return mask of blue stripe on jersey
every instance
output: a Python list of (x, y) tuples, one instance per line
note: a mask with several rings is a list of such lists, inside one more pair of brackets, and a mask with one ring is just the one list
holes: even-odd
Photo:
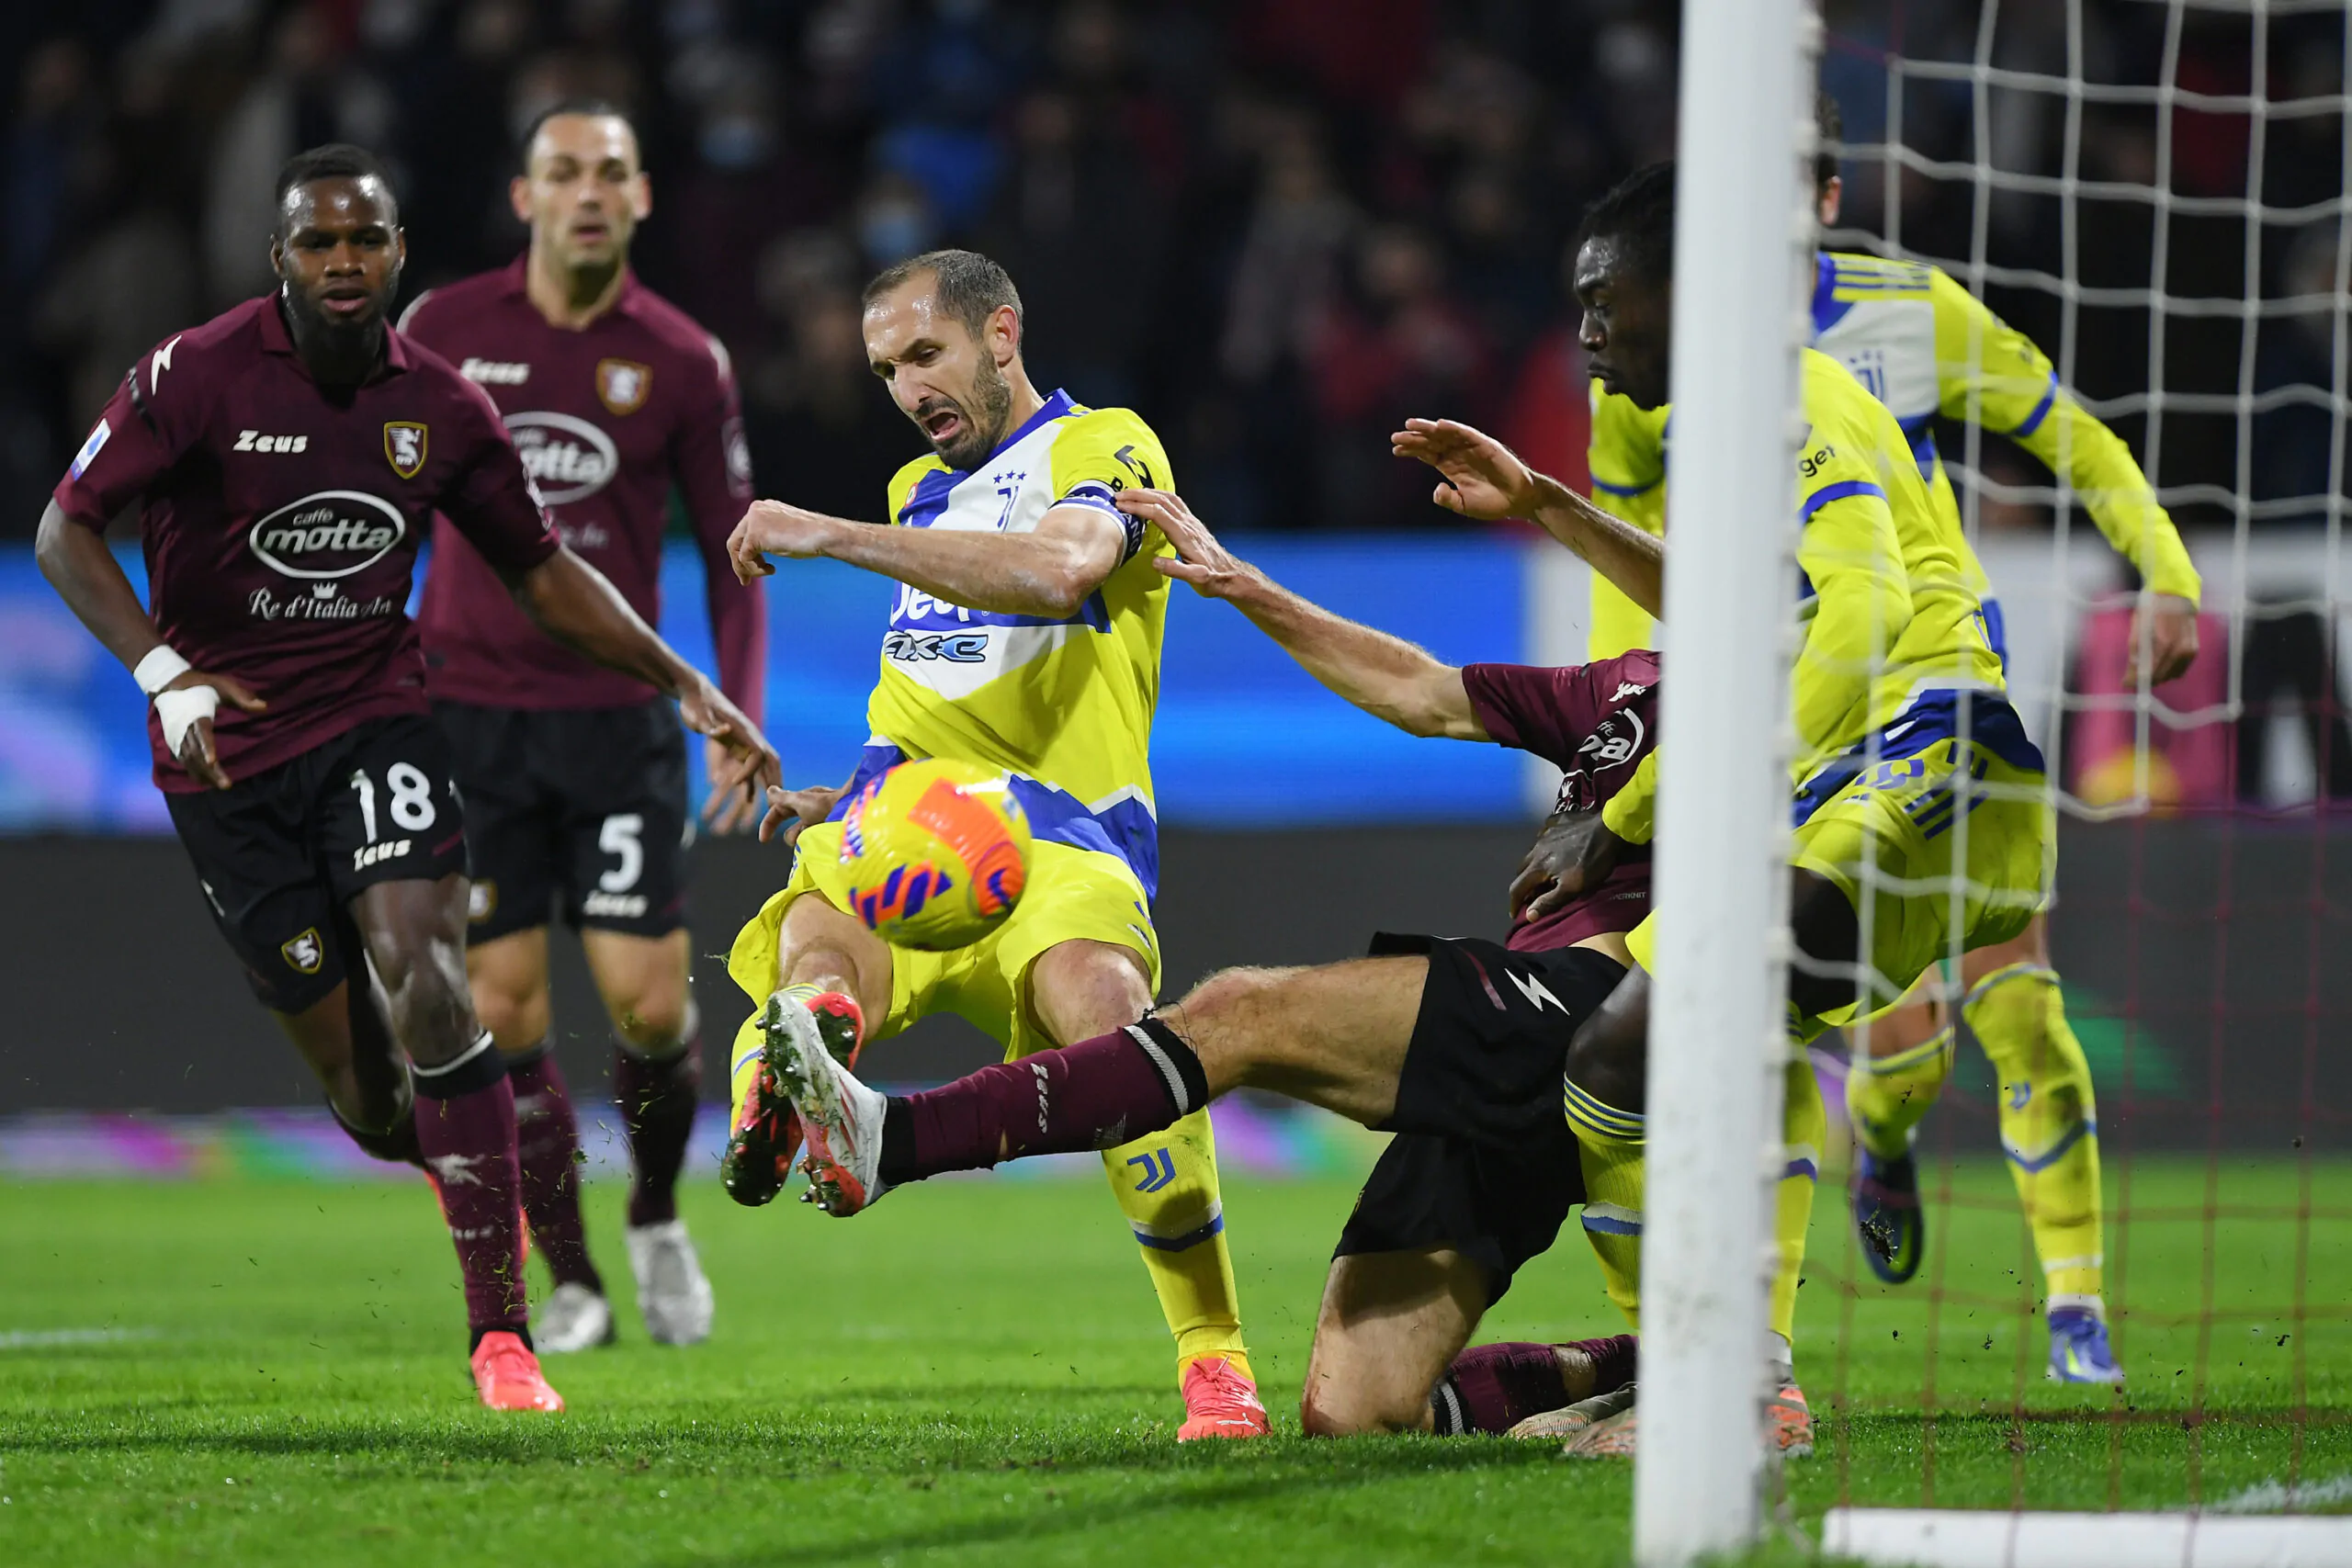
[(2002, 609), (1996, 599), (1988, 596), (1982, 600), (1978, 618), (1986, 641), (2006, 671), (2007, 664), (2006, 629)]
[(1591, 476), (1590, 482), (1595, 489), (1621, 497), (1634, 497), (1654, 489), (1664, 480), (1662, 475), (1643, 484), (1629, 486), (1615, 484), (1602, 479), (1596, 476)]
[(2047, 768), (2041, 753), (2027, 736), (2020, 719), (2004, 694), (1976, 690), (1940, 689), (1922, 693), (1894, 721), (1827, 762), (1798, 789), (1792, 802), (1792, 826), (1801, 826), (1861, 773), (1883, 763), (1909, 760), (1945, 740), (1966, 739), (2021, 771), (2042, 772)]
[(2041, 400), (2020, 423), (2007, 433), (2012, 439), (2021, 439), (2030, 435), (2045, 419), (2053, 405), (2058, 385), (2052, 371)]
[(925, 473), (917, 482), (897, 520), (902, 526), (929, 527), (946, 507), (949, 493), (966, 475), (953, 469), (940, 468)]
[(1882, 487), (1870, 481), (1849, 480), (1827, 485), (1806, 498), (1800, 506), (1799, 522), (1804, 522), (1824, 507), (1838, 501), (1865, 495), (1875, 495), (1883, 501), (1887, 498)]
[(1835, 265), (1828, 253), (1816, 253), (1816, 280), (1811, 301), (1811, 314), (1814, 333), (1816, 339), (1832, 327), (1850, 310), (1852, 301), (1838, 301), (1835, 297), (1836, 274)]
[[(1144, 802), (1132, 797), (1116, 802), (1097, 815), (1064, 790), (1017, 773), (1009, 773), (1010, 790), (1029, 818), (1032, 837), (1115, 856), (1134, 872), (1148, 898), (1156, 898), (1158, 869), (1157, 822)], [(864, 749), (859, 765), (828, 820), (842, 820), (854, 799), (874, 779), (909, 758), (907, 752), (887, 742), (869, 742)]]
[(1931, 415), (1917, 419), (1916, 430), (1907, 423), (1905, 427), (1917, 470), (1922, 479), (1931, 481), (1939, 456), (1934, 438)]

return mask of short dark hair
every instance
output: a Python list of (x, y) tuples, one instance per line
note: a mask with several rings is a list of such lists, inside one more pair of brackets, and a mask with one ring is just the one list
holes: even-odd
[(329, 143), (305, 150), (288, 159), (277, 173), (275, 188), (275, 205), (282, 217), (287, 197), (292, 191), (316, 181), (337, 178), (373, 178), (381, 183), (395, 205), (391, 220), (398, 222), (397, 199), (389, 173), (380, 160), (367, 149), (350, 143)]
[(934, 277), (936, 299), (941, 310), (960, 322), (977, 338), (989, 318), (999, 308), (1012, 308), (1017, 323), (1023, 319), (1023, 304), (1011, 277), (997, 262), (974, 251), (944, 249), (923, 253), (888, 266), (868, 282), (861, 296), (861, 309), (869, 306), (878, 298), (926, 272)]
[(539, 132), (550, 119), (561, 117), (614, 118), (622, 120), (639, 142), (642, 156), (642, 139), (629, 111), (613, 100), (601, 97), (582, 96), (561, 99), (537, 112), (521, 133), (516, 149), (517, 164), (527, 172), (530, 151)]
[(1662, 283), (1669, 281), (1673, 261), (1675, 188), (1675, 164), (1670, 160), (1652, 164), (1629, 175), (1588, 207), (1577, 233), (1577, 246), (1607, 237), (1621, 241), (1631, 269)]
[(1817, 90), (1815, 105), (1817, 144), (1814, 159), (1814, 168), (1816, 194), (1826, 191), (1828, 183), (1839, 175), (1839, 158), (1834, 147), (1843, 141), (1842, 117), (1837, 100), (1825, 90)]

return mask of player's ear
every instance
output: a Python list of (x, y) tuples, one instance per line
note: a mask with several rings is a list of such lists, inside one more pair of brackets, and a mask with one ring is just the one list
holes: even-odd
[(630, 180), (629, 194), (630, 209), (633, 219), (639, 223), (651, 214), (652, 201), (650, 175), (641, 170)]
[(1010, 305), (999, 307), (989, 317), (988, 337), (993, 356), (1000, 368), (1006, 367), (1019, 355), (1021, 344), (1021, 322), (1017, 311)]
[(518, 174), (510, 179), (510, 205), (516, 218), (527, 227), (531, 223), (532, 218), (528, 196), (530, 183), (527, 175)]
[(1820, 188), (1818, 198), (1818, 216), (1820, 223), (1826, 227), (1835, 226), (1838, 222), (1842, 203), (1842, 176), (1833, 175)]

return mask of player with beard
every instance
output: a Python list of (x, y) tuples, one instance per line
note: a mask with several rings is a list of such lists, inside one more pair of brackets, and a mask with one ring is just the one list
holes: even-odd
[[(1028, 883), (1017, 911), (985, 941), (947, 954), (892, 949), (848, 911), (837, 810), (845, 790), (813, 789), (790, 797), (805, 830), (791, 880), (736, 940), (729, 972), (782, 1027), (850, 1059), (865, 1039), (893, 1035), (926, 1013), (952, 1010), (991, 1032), (1012, 1060), (1089, 1038), (1137, 1018), (1156, 995), (1162, 963), (1149, 911), (1158, 879), (1158, 846), (1148, 754), (1169, 587), (1150, 562), (1164, 548), (1147, 523), (1114, 505), (1117, 491), (1170, 482), (1158, 437), (1130, 411), (1084, 409), (1063, 392), (1041, 395), (1023, 367), (1021, 299), (1001, 266), (969, 251), (919, 255), (881, 273), (865, 289), (863, 324), (870, 364), (933, 447), (891, 481), (887, 526), (867, 525), (765, 500), (752, 505), (729, 545), (746, 581), (773, 570), (764, 556), (831, 557), (899, 581), (867, 718), (873, 738), (847, 792), (909, 757), (951, 757), (1006, 772), (1035, 834)], [(1267, 1428), (1242, 1341), (1207, 1113), (1199, 1109), (1158, 1134), (1105, 1150), (1102, 1162), (1155, 1282), (1172, 1335), (1187, 1416), (1178, 1438), (1261, 1436)], [(738, 1201), (766, 1203), (781, 1187), (801, 1134), (790, 1104), (763, 1071), (758, 1017), (745, 1023), (731, 1052), (732, 1134), (722, 1175)]]
[[(337, 144), (300, 153), (279, 171), (271, 258), (281, 287), (162, 344), (132, 366), (42, 515), (38, 558), (62, 598), (153, 699), (154, 775), (214, 916), (256, 992), (321, 1080), (335, 1117), (371, 1156), (415, 1162), (432, 1174), (461, 1265), (477, 1394), (492, 1408), (561, 1410), (530, 1348), (522, 1269), (514, 1099), (503, 1065), (469, 998), (462, 959), (468, 895), (463, 814), (446, 740), (430, 716), (418, 633), (403, 613), (423, 531), (435, 513), (448, 517), (542, 629), (593, 660), (675, 699), (687, 726), (726, 746), (720, 790), (752, 789), (778, 767), (754, 723), (657, 637), (605, 578), (563, 546), (492, 404), (442, 358), (388, 330), (405, 246), (387, 176), (365, 150)], [(135, 502), (140, 509), (152, 607), (143, 606), (101, 536), (109, 518)]]
[[(1313, 967), (1222, 971), (1174, 1005), (1028, 1063), (997, 1065), (935, 1090), (885, 1100), (792, 1028), (773, 1031), (768, 1065), (805, 1119), (813, 1192), (831, 1214), (851, 1215), (905, 1183), (1032, 1155), (1086, 1151), (1138, 1128), (1163, 1127), (1237, 1088), (1284, 1094), (1394, 1134), (1344, 1226), (1326, 1280), (1302, 1400), (1302, 1425), (1313, 1436), (1403, 1430), (1566, 1435), (1630, 1397), (1635, 1348), (1631, 1335), (1562, 1346), (1516, 1342), (1463, 1349), (1481, 1318), (1579, 1204), (1597, 1248), (1622, 1244), (1629, 1216), (1581, 1180), (1578, 1145), (1559, 1100), (1571, 1037), (1626, 972), (1624, 937), (1648, 911), (1650, 866), (1645, 852), (1623, 859), (1586, 895), (1534, 904), (1542, 881), (1524, 871), (1511, 886), (1508, 941), (1377, 934), (1367, 958)], [(1236, 607), (1332, 692), (1409, 734), (1515, 746), (1563, 768), (1555, 815), (1589, 816), (1635, 775), (1655, 744), (1659, 661), (1645, 650), (1577, 668), (1445, 664), (1417, 647), (1322, 609), (1230, 554), (1173, 493), (1130, 488), (1119, 504), (1152, 521), (1177, 551), (1155, 568)], [(1776, 1411), (1792, 1448), (1810, 1439), (1800, 1395)]]
[[(573, 926), (616, 1033), (613, 1080), (634, 1168), (624, 1237), (648, 1334), (659, 1343), (695, 1344), (708, 1336), (713, 1298), (674, 1199), (702, 1079), (684, 904), (688, 824), (684, 742), (673, 705), (641, 681), (603, 668), (549, 638), (516, 606), (489, 560), (447, 519), (439, 522), (419, 621), (435, 712), (451, 742), (466, 817), (472, 889), (467, 959), (477, 1011), (498, 1043), (515, 1089), (526, 1218), (555, 1286), (537, 1314), (540, 1351), (571, 1351), (613, 1341), (615, 1322), (582, 1226), (577, 1118), (553, 1053), (547, 930), (554, 908)], [(659, 620), (662, 536), (674, 487), (701, 545), (721, 687), (743, 712), (761, 714), (765, 637), (761, 587), (736, 581), (725, 541), (752, 495), (736, 387), (724, 348), (630, 273), (629, 239), (651, 205), (634, 127), (612, 105), (582, 102), (551, 107), (531, 127), (510, 198), (531, 234), (528, 251), (508, 266), (424, 294), (402, 317), (401, 331), (454, 363), (497, 404), (569, 547), (600, 570), (649, 623)]]

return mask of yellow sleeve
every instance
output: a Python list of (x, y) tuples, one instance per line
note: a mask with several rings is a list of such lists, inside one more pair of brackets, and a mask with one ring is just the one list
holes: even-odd
[(1119, 524), (1126, 535), (1126, 558), (1143, 552), (1147, 540), (1159, 537), (1143, 520), (1118, 511), (1114, 499), (1119, 491), (1131, 486), (1173, 491), (1172, 468), (1157, 435), (1136, 414), (1126, 409), (1088, 410), (1069, 422), (1051, 446), (1053, 506), (1087, 506), (1102, 511)]
[(905, 463), (894, 475), (888, 485), (886, 522), (893, 526), (899, 524), (905, 509), (912, 499), (914, 490), (923, 478), (930, 473), (946, 471), (944, 463), (934, 455), (926, 455)]
[[(1589, 456), (1592, 500), (1603, 510), (1654, 536), (1662, 536), (1665, 525), (1666, 471), (1663, 430), (1668, 410), (1642, 411), (1622, 395), (1605, 394), (1594, 381)], [(1648, 613), (1596, 572), (1591, 581), (1588, 659), (1597, 660), (1655, 644), (1655, 624)]]
[(1878, 469), (1867, 454), (1850, 452), (1810, 431), (1798, 462), (1799, 565), (1803, 577), (1804, 636), (1792, 672), (1793, 707), (1801, 745), (1813, 748), (1849, 724), (1850, 715), (1867, 707), (1874, 678), (1912, 615), (1911, 596), (1894, 520)]
[(2013, 439), (2067, 480), (2113, 548), (2132, 562), (2153, 591), (2199, 602), (2202, 583), (2172, 522), (2126, 445), (2061, 387), (2049, 359), (2026, 335), (2011, 327), (1940, 269), (1931, 271), (1929, 291), (1934, 311), (1940, 409), (1948, 418), (1978, 420), (1984, 429)]
[(1647, 844), (1654, 835), (1658, 753), (1655, 749), (1639, 762), (1634, 773), (1610, 800), (1604, 803), (1601, 813), (1603, 825), (1629, 843)]

